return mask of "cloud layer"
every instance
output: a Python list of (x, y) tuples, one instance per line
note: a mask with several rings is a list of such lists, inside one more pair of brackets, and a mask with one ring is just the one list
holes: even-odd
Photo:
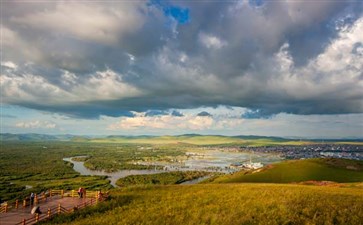
[(57, 128), (57, 125), (55, 123), (48, 121), (42, 121), (36, 120), (34, 121), (18, 122), (15, 126), (19, 128), (32, 129), (44, 128), (45, 129), (53, 129)]
[(244, 116), (252, 118), (267, 117), (281, 112), (299, 114), (330, 114), (363, 113), (363, 3), (359, 1), (321, 1), (317, 2), (275, 1), (189, 2), (116, 2), (37, 2), (27, 3), (14, 1), (0, 3), (6, 9), (1, 16), (2, 48), (1, 77), (2, 103), (87, 118), (97, 118), (101, 115), (130, 117), (110, 128), (143, 126), (146, 122), (162, 128), (172, 116), (177, 126), (183, 125), (198, 128), (199, 123), (209, 124), (210, 116), (191, 116), (175, 113), (154, 117), (150, 114), (141, 118), (130, 111), (140, 113), (153, 109), (155, 113), (175, 109), (188, 109), (201, 107), (236, 106), (251, 110)]

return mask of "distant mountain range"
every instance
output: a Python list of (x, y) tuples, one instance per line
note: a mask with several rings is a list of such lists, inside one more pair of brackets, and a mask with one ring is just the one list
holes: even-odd
[(224, 138), (249, 140), (266, 139), (277, 141), (307, 140), (323, 142), (326, 141), (326, 142), (347, 141), (362, 142), (363, 138), (325, 139), (310, 139), (292, 138), (288, 138), (268, 136), (246, 135), (231, 136), (217, 135), (204, 135), (196, 134), (170, 135), (161, 136), (145, 135), (132, 136), (128, 135), (118, 135), (100, 136), (78, 135), (64, 134), (58, 135), (38, 134), (34, 133), (18, 134), (4, 133), (0, 133), (0, 141), (89, 141), (97, 139), (101, 139), (105, 140), (110, 139), (124, 139), (128, 140), (145, 139), (167, 138), (169, 139), (176, 138), (174, 139), (191, 138), (198, 138), (209, 137)]
[(0, 140), (3, 141), (68, 141), (75, 137), (74, 135), (64, 134), (66, 135), (55, 135), (37, 134), (33, 133), (21, 134), (1, 133), (0, 134)]

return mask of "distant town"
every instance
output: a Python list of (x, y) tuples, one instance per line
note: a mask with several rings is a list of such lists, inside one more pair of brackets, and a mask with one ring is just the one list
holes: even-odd
[(343, 158), (348, 159), (363, 160), (363, 145), (331, 144), (317, 144), (313, 145), (309, 145), (289, 146), (274, 146), (252, 147), (241, 147), (240, 150), (246, 151), (250, 151), (262, 153), (278, 153), (282, 157), (286, 159), (294, 159), (317, 158)]

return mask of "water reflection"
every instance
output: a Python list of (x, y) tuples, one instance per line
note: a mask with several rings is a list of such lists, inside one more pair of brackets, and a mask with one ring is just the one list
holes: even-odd
[[(231, 164), (245, 162), (251, 159), (254, 162), (260, 162), (266, 165), (276, 162), (281, 161), (280, 157), (276, 155), (260, 153), (251, 155), (251, 153), (243, 152), (236, 152), (212, 150), (214, 151), (204, 151), (200, 153), (187, 153), (187, 159), (180, 162), (173, 163), (164, 161), (148, 161), (150, 162), (140, 161), (136, 163), (143, 165), (163, 166), (165, 170), (122, 170), (115, 172), (108, 172), (88, 169), (84, 166), (84, 162), (76, 161), (72, 160), (72, 158), (86, 157), (88, 156), (76, 156), (69, 158), (64, 158), (63, 160), (73, 163), (73, 169), (83, 175), (90, 175), (107, 176), (113, 186), (116, 187), (116, 181), (121, 178), (132, 175), (139, 175), (163, 173), (169, 171), (197, 171), (195, 170), (214, 172), (231, 173), (239, 170), (234, 168), (234, 169), (230, 167)], [(190, 181), (184, 183), (186, 184), (195, 184), (207, 178), (203, 177)]]
[(179, 184), (181, 185), (187, 185), (196, 184), (205, 180), (211, 177), (210, 175), (206, 176), (205, 176), (197, 178), (192, 180), (186, 181), (182, 183)]
[[(108, 178), (111, 182), (112, 183), (110, 184), (117, 188), (116, 181), (119, 179), (127, 176), (134, 175), (154, 174), (166, 172), (162, 170), (122, 170), (115, 172), (108, 172), (96, 170), (91, 170), (85, 167), (83, 162), (75, 161), (71, 159), (73, 158), (80, 157), (80, 156), (74, 156), (76, 157), (64, 158), (62, 160), (73, 163), (73, 169), (77, 172), (78, 172), (82, 175), (91, 175), (104, 176), (108, 176)], [(86, 156), (82, 156), (81, 157), (85, 157)]]

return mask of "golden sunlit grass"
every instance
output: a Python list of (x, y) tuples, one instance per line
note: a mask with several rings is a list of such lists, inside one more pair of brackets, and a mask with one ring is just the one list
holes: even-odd
[(128, 188), (111, 192), (112, 200), (96, 208), (86, 210), (75, 215), (57, 218), (51, 223), (58, 223), (79, 225), (102, 224), (223, 224), (332, 224), (361, 224), (363, 216), (363, 189), (359, 187), (328, 187), (285, 184), (205, 184), (201, 185), (179, 186), (165, 186), (149, 187), (151, 186)]
[(270, 165), (264, 168), (259, 172), (254, 173), (246, 171), (242, 171), (229, 175), (222, 176), (215, 179), (214, 182), (221, 183), (257, 182), (262, 183), (285, 183), (306, 181), (310, 180), (344, 182), (358, 182), (363, 181), (363, 162), (354, 160), (336, 159), (307, 159), (305, 160), (296, 160), (286, 161)]
[[(244, 138), (213, 135), (193, 136), (171, 136), (165, 135), (167, 136), (143, 137), (121, 137), (103, 138), (99, 138), (83, 140), (73, 140), (76, 141), (88, 141), (94, 143), (112, 143), (135, 144), (147, 144), (156, 145), (179, 144), (204, 145), (235, 145), (255, 147), (266, 146), (274, 146), (283, 145), (296, 146), (303, 145), (322, 144), (320, 142), (305, 140), (300, 141), (298, 140), (278, 139), (274, 138)], [(362, 145), (362, 142), (331, 142), (337, 144), (341, 144)]]
[[(339, 159), (311, 159), (307, 160), (295, 160), (278, 163), (260, 172), (246, 174), (242, 172), (219, 177), (213, 182), (221, 182), (194, 185), (134, 186), (111, 191), (111, 200), (98, 206), (81, 211), (75, 214), (62, 216), (54, 219), (51, 223), (71, 224), (76, 225), (101, 224), (223, 224), (317, 224), (361, 224), (363, 216), (363, 163), (359, 161)], [(276, 184), (281, 183), (304, 181), (310, 180), (333, 180), (343, 182), (357, 182), (355, 183), (305, 182), (310, 185), (296, 184)], [(273, 182), (273, 184), (261, 183), (243, 183), (246, 182)]]
[(158, 136), (160, 137), (138, 138), (122, 138), (124, 137), (116, 138), (109, 138), (97, 139), (93, 139), (92, 142), (109, 142), (122, 143), (143, 144), (182, 144), (205, 145), (227, 144), (232, 143), (242, 143), (245, 141), (237, 138), (230, 137), (218, 136)]

